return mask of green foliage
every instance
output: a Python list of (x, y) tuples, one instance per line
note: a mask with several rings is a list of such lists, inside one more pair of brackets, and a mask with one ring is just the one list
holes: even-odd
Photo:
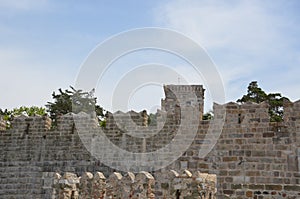
[(3, 119), (3, 120), (8, 121), (10, 120), (11, 116), (11, 111), (9, 111), (6, 109), (3, 111), (1, 108), (0, 110), (0, 114)]
[(14, 108), (11, 112), (12, 115), (14, 116), (24, 114), (24, 115), (33, 116), (39, 115), (41, 116), (46, 115), (46, 109), (42, 107), (38, 107), (34, 106), (30, 107), (21, 106), (20, 108)]
[(259, 103), (267, 100), (267, 95), (262, 89), (258, 87), (257, 81), (253, 81), (249, 84), (247, 94), (242, 96), (242, 98), (237, 100), (237, 102), (242, 102), (240, 103), (248, 102), (252, 102)]
[(102, 127), (106, 127), (106, 121), (107, 120), (103, 119), (99, 121), (99, 125)]
[(213, 111), (210, 111), (204, 114), (203, 115), (202, 120), (212, 120), (214, 116), (213, 113)]
[(100, 125), (105, 125), (105, 122), (102, 121), (106, 118), (104, 118), (104, 112), (103, 108), (96, 104), (97, 100), (97, 98), (93, 96), (94, 94), (94, 88), (93, 90), (89, 92), (85, 92), (81, 90), (77, 90), (71, 86), (70, 85), (71, 90), (66, 89), (64, 92), (62, 89), (59, 89), (59, 93), (57, 95), (54, 91), (52, 95), (54, 102), (50, 102), (46, 105), (47, 109), (47, 112), (49, 112), (52, 122), (53, 126), (57, 126), (57, 118), (60, 116), (71, 112), (74, 113), (84, 112), (90, 114), (95, 112), (100, 122)]
[(289, 99), (285, 97), (282, 97), (280, 93), (272, 93), (268, 94), (267, 100), (269, 104), (269, 112), (270, 118), (272, 122), (279, 122), (283, 120), (283, 112), (284, 114), (283, 105), (284, 101), (289, 101)]
[(156, 114), (150, 113), (148, 117), (148, 125), (151, 126), (156, 126), (157, 124), (157, 118)]
[(281, 122), (283, 119), (283, 102), (286, 100), (290, 101), (289, 100), (288, 98), (284, 97), (282, 97), (280, 93), (274, 93), (266, 94), (262, 89), (258, 87), (258, 85), (257, 81), (253, 81), (249, 84), (247, 94), (242, 96), (242, 98), (237, 100), (237, 102), (241, 103), (250, 102), (260, 103), (264, 101), (266, 101), (269, 105), (269, 109), (270, 121), (273, 122)]
[(38, 115), (42, 116), (47, 114), (46, 111), (46, 109), (42, 107), (33, 106), (29, 107), (21, 106), (21, 107), (10, 110), (5, 109), (4, 112), (1, 108), (0, 110), (0, 114), (6, 122), (6, 127), (9, 128), (11, 127), (11, 122), (13, 119), (15, 117), (19, 115), (35, 116)]

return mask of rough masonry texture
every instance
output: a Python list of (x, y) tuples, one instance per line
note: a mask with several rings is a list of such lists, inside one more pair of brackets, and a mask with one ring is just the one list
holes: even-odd
[[(53, 176), (53, 188), (52, 197), (61, 199), (68, 198), (90, 198), (94, 199), (105, 198), (121, 198), (144, 199), (152, 199), (157, 198), (155, 194), (155, 179), (149, 172), (141, 172), (136, 175), (131, 172), (127, 172), (124, 176), (120, 173), (114, 171), (107, 179), (102, 172), (97, 172), (93, 175), (91, 172), (86, 172), (78, 178), (76, 174), (67, 172), (62, 176), (57, 173)], [(214, 199), (216, 191), (216, 175), (212, 174), (205, 174), (198, 172), (192, 173), (185, 169), (182, 174), (178, 174), (176, 171), (172, 170), (168, 172), (158, 173), (164, 177), (161, 182), (160, 190), (163, 194), (163, 198), (193, 198)]]
[[(145, 171), (136, 172), (136, 168), (131, 168), (127, 171), (119, 171), (105, 165), (101, 160), (93, 157), (83, 144), (99, 132), (99, 126), (94, 117), (83, 113), (77, 115), (69, 114), (61, 116), (55, 129), (51, 129), (51, 120), (47, 117), (31, 117), (21, 116), (14, 119), (11, 129), (6, 130), (4, 121), (0, 119), (0, 198), (136, 198), (266, 198), (300, 198), (300, 101), (284, 103), (284, 121), (280, 123), (271, 123), (268, 114), (268, 105), (264, 103), (259, 104), (249, 103), (240, 105), (232, 102), (222, 105), (214, 104), (214, 120), (208, 121), (202, 121), (204, 98), (204, 90), (202, 86), (174, 85), (166, 85), (164, 89), (166, 97), (162, 102), (162, 109), (156, 113), (156, 120), (149, 120), (147, 113), (143, 111), (139, 113), (132, 111), (125, 113), (120, 112), (107, 114), (107, 125), (102, 130), (110, 141), (115, 145), (133, 153), (143, 153), (155, 151), (171, 142), (180, 126), (186, 111), (193, 107), (199, 112), (199, 121), (194, 123), (197, 127), (197, 133), (188, 149), (184, 151), (180, 157), (168, 166), (153, 172), (146, 164), (142, 166)], [(220, 136), (211, 136), (207, 140), (206, 136), (211, 129), (214, 133), (213, 123), (218, 120), (225, 121)], [(131, 129), (135, 127), (138, 134), (145, 135), (160, 128), (159, 133), (144, 138), (132, 136), (126, 133), (126, 128)], [(74, 119), (87, 129), (85, 139), (80, 139), (78, 132), (78, 126), (74, 124)], [(213, 146), (208, 154), (202, 158), (199, 154), (199, 149), (206, 149)], [(127, 157), (121, 157), (115, 154), (116, 162), (125, 161)]]

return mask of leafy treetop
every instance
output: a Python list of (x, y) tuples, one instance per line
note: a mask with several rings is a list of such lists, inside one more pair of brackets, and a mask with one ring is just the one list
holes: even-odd
[(214, 118), (214, 114), (212, 110), (209, 111), (204, 114), (203, 113), (202, 120), (212, 120)]
[(38, 115), (42, 116), (47, 114), (46, 111), (46, 109), (42, 107), (33, 106), (29, 107), (21, 106), (21, 107), (10, 110), (5, 109), (4, 112), (1, 108), (0, 110), (0, 114), (3, 118), (4, 121), (6, 121), (6, 127), (9, 128), (10, 128), (11, 122), (15, 116), (22, 115), (34, 116)]
[(242, 96), (242, 98), (237, 100), (237, 102), (241, 103), (250, 102), (260, 103), (264, 101), (266, 101), (269, 105), (269, 109), (270, 121), (275, 122), (279, 122), (283, 120), (283, 102), (286, 100), (290, 101), (289, 100), (288, 98), (284, 97), (282, 97), (280, 93), (270, 93), (268, 94), (259, 87), (257, 81), (252, 81), (249, 85), (248, 87), (247, 94)]
[[(48, 111), (55, 127), (56, 123), (57, 125), (57, 118), (62, 115), (65, 114), (72, 112), (75, 113), (83, 112), (88, 113), (92, 113), (95, 111), (97, 116), (100, 121), (102, 121), (104, 116), (104, 112), (103, 108), (96, 104), (97, 100), (97, 99), (94, 95), (94, 88), (93, 90), (89, 92), (85, 92), (81, 90), (77, 90), (71, 86), (70, 85), (71, 90), (66, 89), (64, 92), (62, 89), (59, 89), (59, 93), (57, 95), (54, 91), (52, 95), (54, 102), (50, 102), (46, 105), (47, 109), (47, 113)], [(105, 122), (102, 123), (105, 124)]]

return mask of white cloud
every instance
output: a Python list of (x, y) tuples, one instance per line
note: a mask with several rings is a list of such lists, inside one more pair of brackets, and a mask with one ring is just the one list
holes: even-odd
[[(291, 9), (293, 1), (261, 1), (257, 0), (245, 1), (231, 1), (201, 0), (197, 1), (179, 0), (163, 1), (154, 14), (157, 26), (170, 28), (186, 34), (206, 48), (221, 74), (225, 85), (227, 100), (235, 100), (246, 92), (247, 84), (252, 80), (258, 80), (261, 87), (269, 92), (280, 92), (294, 100), (300, 98), (300, 78), (299, 19)], [(6, 83), (0, 85), (0, 89), (5, 92), (1, 95), (0, 102), (1, 108), (10, 108), (21, 105), (45, 104), (51, 97), (52, 91), (58, 88), (66, 88), (73, 83), (77, 68), (87, 52), (101, 37), (90, 37), (95, 29), (68, 29), (69, 26), (50, 26), (56, 24), (52, 20), (59, 16), (57, 12), (65, 13), (69, 7), (67, 3), (63, 6), (59, 3), (44, 0), (40, 1), (30, 0), (17, 1), (7, 0), (0, 0), (0, 16), (5, 16), (0, 24), (0, 30), (3, 41), (2, 46), (0, 46), (1, 80)], [(202, 83), (199, 77), (195, 75), (192, 69), (187, 67), (173, 57), (167, 57), (162, 61), (160, 56), (152, 56), (148, 57), (140, 55), (141, 62), (135, 62), (127, 59), (122, 63), (133, 66), (151, 62), (155, 62), (171, 66), (190, 83)], [(99, 94), (99, 101), (102, 106), (108, 104), (112, 101), (103, 97), (103, 93), (108, 94), (120, 77), (115, 74), (126, 73), (123, 65), (115, 70), (111, 72), (104, 85), (105, 90)], [(150, 104), (157, 105), (162, 95), (161, 89), (157, 87), (154, 94), (145, 90), (139, 90), (139, 94), (131, 101), (133, 106), (140, 95), (144, 105), (137, 107), (145, 107)], [(39, 12), (51, 9), (46, 18), (41, 18), (46, 30), (41, 26), (31, 31), (25, 24), (35, 24), (39, 25), (40, 21), (33, 20), (42, 15), (33, 15), (32, 10)], [(109, 35), (117, 30), (99, 22), (103, 27), (103, 35)], [(82, 23), (82, 16), (77, 14), (73, 21)], [(67, 18), (62, 18), (71, 27), (74, 22)], [(22, 21), (24, 12), (31, 14)], [(177, 76), (172, 81), (163, 83), (177, 83)], [(37, 36), (28, 37), (24, 32), (31, 36), (31, 32)], [(87, 17), (96, 17), (87, 12)], [(150, 94), (143, 99), (145, 92)], [(162, 78), (164, 82), (168, 78)]]
[(276, 87), (272, 90), (280, 89), (280, 92), (287, 93), (291, 98), (300, 97), (300, 91), (291, 91), (283, 92), (287, 89), (295, 85), (300, 85), (300, 80), (298, 76), (300, 72), (298, 65), (300, 64), (299, 53), (295, 47), (300, 42), (297, 36), (300, 32), (297, 20), (292, 14), (290, 10), (294, 5), (281, 1), (223, 1), (209, 0), (194, 1), (177, 0), (170, 1), (160, 6), (155, 13), (155, 18), (158, 25), (177, 30), (187, 35), (204, 46), (215, 62), (223, 78), (225, 84), (228, 100), (233, 100), (245, 93), (247, 85), (251, 80), (257, 80), (263, 83), (262, 87), (267, 90)]
[(227, 3), (231, 1), (192, 1), (176, 0), (178, 1), (173, 1), (161, 7), (160, 12), (157, 19), (158, 23), (177, 29), (185, 33), (205, 46), (209, 49), (216, 48), (232, 47), (255, 52), (268, 49), (270, 50), (270, 46), (280, 37), (278, 30), (281, 27), (286, 23), (283, 19), (268, 13), (261, 1), (237, 1), (234, 3)]

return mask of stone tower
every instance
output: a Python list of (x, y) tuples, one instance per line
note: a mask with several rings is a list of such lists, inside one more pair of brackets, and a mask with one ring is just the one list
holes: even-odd
[(161, 102), (162, 110), (173, 113), (176, 121), (180, 121), (180, 109), (185, 107), (183, 106), (193, 106), (197, 105), (199, 107), (200, 117), (199, 119), (202, 120), (204, 105), (204, 92), (205, 90), (202, 85), (164, 85), (165, 99), (162, 99)]

